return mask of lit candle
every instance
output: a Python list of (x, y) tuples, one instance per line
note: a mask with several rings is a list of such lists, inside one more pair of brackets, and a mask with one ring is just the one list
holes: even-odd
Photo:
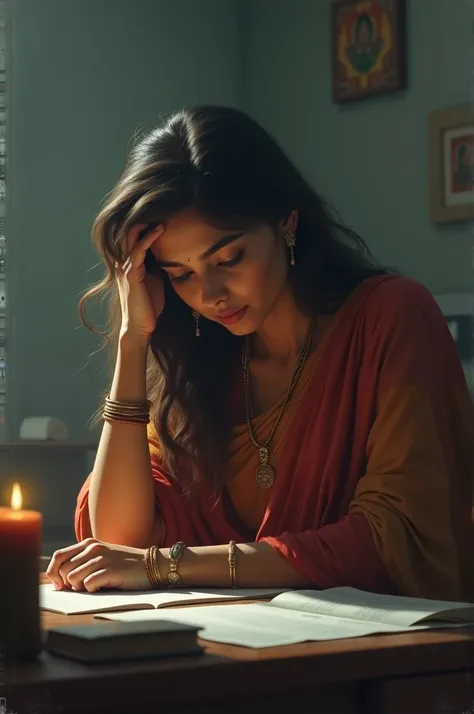
[(0, 647), (6, 660), (31, 660), (36, 658), (41, 648), (39, 597), (39, 562), (42, 534), (42, 513), (22, 509), (22, 496), (19, 484), (15, 483), (12, 491), (11, 508), (0, 507)]

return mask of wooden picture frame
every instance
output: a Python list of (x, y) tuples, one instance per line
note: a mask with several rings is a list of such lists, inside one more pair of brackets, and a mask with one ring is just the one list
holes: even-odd
[(405, 0), (332, 0), (332, 30), (333, 102), (340, 104), (397, 91), (406, 87), (406, 5)]
[(430, 218), (435, 223), (450, 223), (474, 220), (474, 111), (471, 105), (462, 105), (434, 112), (429, 117), (429, 192)]

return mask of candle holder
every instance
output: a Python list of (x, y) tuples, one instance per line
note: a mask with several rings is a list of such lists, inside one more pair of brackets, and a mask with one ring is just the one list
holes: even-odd
[(0, 650), (6, 663), (25, 661), (31, 661), (37, 658), (42, 648), (41, 639), (39, 599), (39, 560), (42, 538), (42, 514), (35, 511), (22, 510), (22, 499), (20, 486), (16, 483), (13, 488), (11, 509), (0, 507), (0, 571), (1, 575), (0, 592)]

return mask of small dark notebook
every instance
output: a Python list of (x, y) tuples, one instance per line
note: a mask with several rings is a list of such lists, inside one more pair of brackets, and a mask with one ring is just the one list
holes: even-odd
[(170, 621), (159, 620), (155, 622), (151, 621), (123, 622), (118, 621), (94, 624), (57, 626), (43, 632), (43, 648), (53, 654), (88, 663), (111, 662), (145, 658), (164, 657), (189, 654), (198, 654), (203, 651), (197, 640), (198, 628)]

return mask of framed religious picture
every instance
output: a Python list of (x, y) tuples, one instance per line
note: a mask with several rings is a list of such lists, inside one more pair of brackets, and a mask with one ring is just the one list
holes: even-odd
[(332, 52), (333, 74), (333, 99), (336, 104), (357, 100), (403, 89), (406, 85), (405, 4), (405, 0), (332, 0)]
[(433, 112), (429, 118), (429, 172), (430, 194), (430, 217), (433, 222), (440, 223), (474, 220), (474, 111), (470, 104)]

